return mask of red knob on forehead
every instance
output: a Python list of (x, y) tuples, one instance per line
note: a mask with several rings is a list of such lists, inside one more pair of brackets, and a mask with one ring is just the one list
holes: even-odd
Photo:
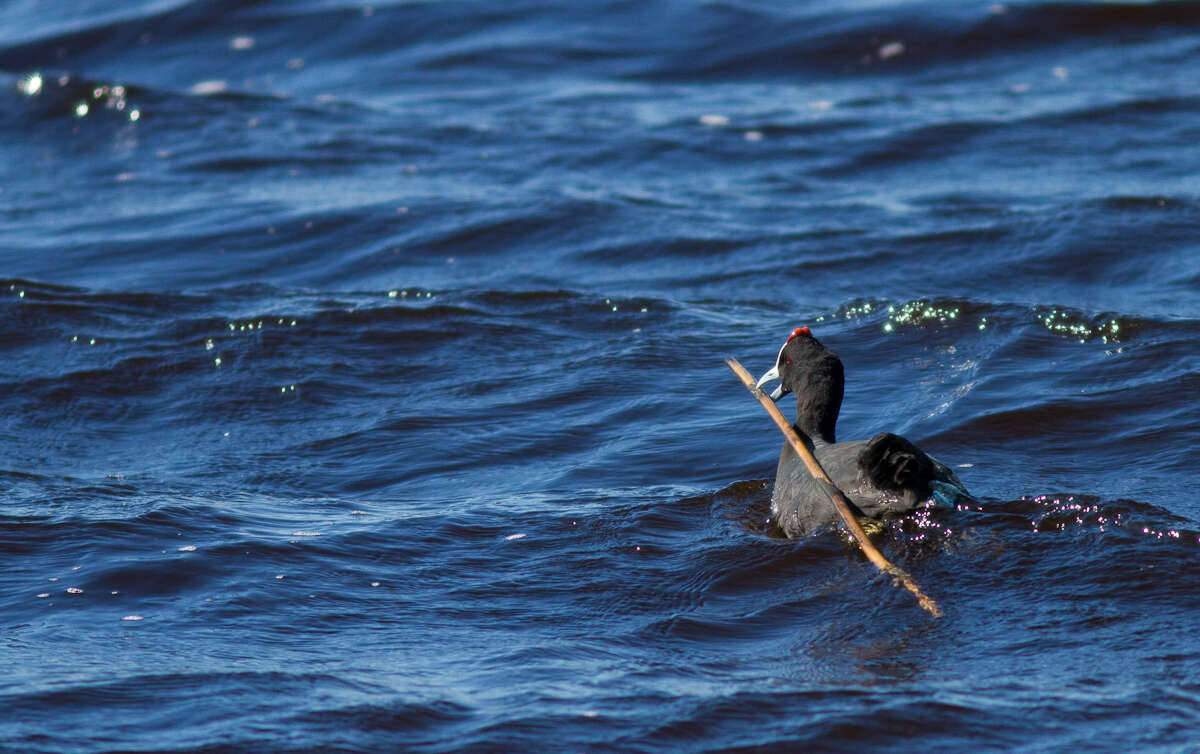
[(810, 328), (806, 326), (795, 328), (786, 341), (788, 342), (797, 337), (813, 337)]

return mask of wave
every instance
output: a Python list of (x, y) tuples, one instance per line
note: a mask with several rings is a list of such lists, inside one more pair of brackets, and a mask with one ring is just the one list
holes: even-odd
[[(306, 38), (319, 29), (322, 38), (309, 55), (335, 59), (401, 54), (408, 68), (441, 71), (492, 69), (529, 71), (558, 66), (592, 70), (614, 77), (676, 79), (791, 76), (798, 73), (879, 75), (918, 68), (979, 63), (993, 57), (1041, 50), (1060, 54), (1064, 45), (1146, 42), (1200, 27), (1200, 5), (1194, 2), (975, 4), (948, 12), (943, 7), (906, 4), (855, 10), (758, 6), (721, 2), (660, 8), (599, 1), (566, 7), (528, 1), (501, 8), (478, 2), (381, 5), (364, 14), (361, 8), (301, 6), (289, 11), (250, 8), (224, 0), (152, 6), (145, 12), (124, 17), (98, 16), (73, 29), (52, 25), (0, 46), (0, 68), (18, 73), (61, 65), (87, 70), (103, 61), (137, 56), (164, 45), (226, 46), (236, 34), (254, 41), (245, 55), (288, 55), (290, 38)], [(658, 32), (673, 29), (669, 39)]]

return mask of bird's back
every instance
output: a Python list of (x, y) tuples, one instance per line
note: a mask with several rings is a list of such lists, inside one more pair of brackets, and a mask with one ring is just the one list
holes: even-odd
[[(882, 518), (911, 511), (931, 496), (939, 482), (958, 493), (967, 494), (953, 472), (902, 437), (887, 432), (867, 440), (836, 443), (817, 443), (813, 448), (815, 456), (835, 485), (844, 492), (861, 517)], [(838, 516), (822, 488), (789, 446), (785, 445), (778, 464), (771, 506), (777, 524), (789, 538), (801, 536), (819, 527), (837, 522)]]

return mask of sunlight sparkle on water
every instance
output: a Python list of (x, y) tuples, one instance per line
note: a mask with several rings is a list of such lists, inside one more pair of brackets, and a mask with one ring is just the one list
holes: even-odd
[(18, 81), (18, 88), (25, 94), (29, 96), (36, 96), (41, 92), (43, 85), (43, 77), (38, 73), (34, 73)]
[(219, 94), (225, 92), (228, 88), (228, 83), (221, 80), (207, 80), (198, 82), (191, 87), (190, 92), (195, 95), (203, 96)]

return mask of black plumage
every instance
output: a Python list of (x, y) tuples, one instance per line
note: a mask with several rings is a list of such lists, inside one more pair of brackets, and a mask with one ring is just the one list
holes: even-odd
[[(841, 360), (804, 327), (796, 329), (781, 348), (775, 366), (759, 379), (759, 387), (778, 379), (781, 384), (771, 395), (774, 401), (791, 392), (796, 395), (797, 416), (794, 428), (836, 485), (845, 493), (861, 517), (882, 518), (911, 511), (936, 494), (940, 498), (968, 494), (953, 472), (905, 438), (891, 433), (880, 433), (867, 440), (836, 442), (836, 425), (844, 393), (844, 370)], [(839, 519), (820, 486), (789, 446), (785, 443), (778, 462), (771, 506), (776, 522), (787, 536), (798, 537)]]

